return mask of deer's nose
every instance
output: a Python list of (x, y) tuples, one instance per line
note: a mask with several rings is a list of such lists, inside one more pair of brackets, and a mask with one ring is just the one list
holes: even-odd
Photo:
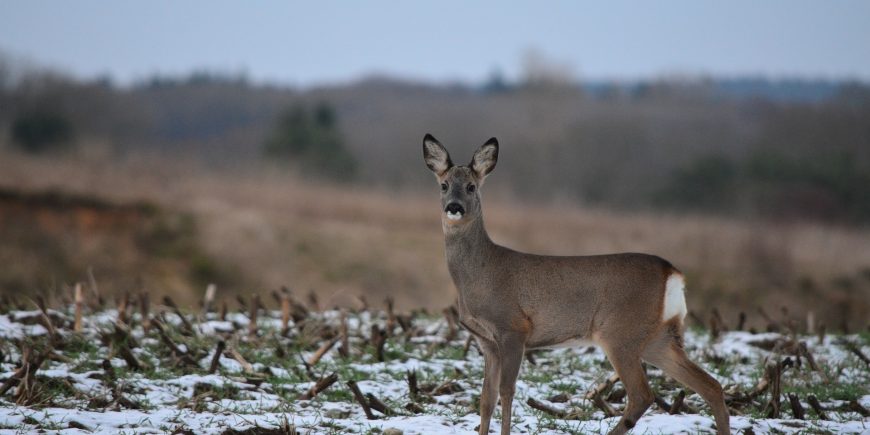
[(464, 209), (460, 204), (455, 202), (451, 202), (446, 206), (445, 210), (448, 214), (461, 215), (465, 213)]

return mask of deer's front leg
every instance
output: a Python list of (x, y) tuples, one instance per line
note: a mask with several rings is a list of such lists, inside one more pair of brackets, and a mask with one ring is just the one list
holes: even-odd
[(479, 429), (479, 434), (482, 435), (488, 434), (492, 414), (494, 410), (498, 397), (499, 367), (497, 355), (495, 346), (478, 339), (479, 344), (484, 356), (484, 377), (483, 386), (480, 397), (480, 413), (481, 419)]
[(499, 383), (498, 388), (501, 401), (502, 411), (501, 435), (509, 435), (510, 431), (512, 414), (512, 403), (515, 391), (515, 386), (524, 353), (525, 334), (510, 333), (499, 342), (499, 360), (500, 364)]

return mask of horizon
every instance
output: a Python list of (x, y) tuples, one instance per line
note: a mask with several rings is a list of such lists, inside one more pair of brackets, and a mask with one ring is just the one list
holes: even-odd
[(564, 3), (550, 9), (524, 4), (509, 8), (493, 1), (461, 6), (463, 13), (439, 3), (408, 4), (386, 1), (353, 6), (335, 2), (308, 4), (269, 3), (267, 8), (241, 8), (230, 2), (172, 4), (108, 4), (87, 1), (74, 4), (6, 3), (0, 19), (0, 52), (86, 80), (108, 77), (123, 87), (157, 76), (178, 77), (201, 71), (240, 75), (255, 83), (306, 88), (350, 83), (372, 77), (391, 77), (412, 82), (473, 84), (484, 82), (498, 72), (509, 82), (516, 82), (538, 66), (579, 83), (648, 81), (671, 77), (758, 78), (774, 81), (870, 81), (870, 30), (864, 24), (870, 16), (870, 4), (859, 2), (824, 4), (808, 2), (737, 3), (698, 5), (687, 1), (671, 1), (646, 10), (625, 1), (606, 6)]
[[(496, 74), (471, 80), (416, 77), (387, 72), (366, 73), (334, 81), (321, 81), (302, 84), (255, 78), (247, 71), (193, 67), (187, 71), (169, 72), (156, 72), (127, 81), (122, 81), (110, 73), (97, 74), (89, 76), (78, 75), (70, 69), (37, 61), (27, 56), (15, 55), (0, 48), (0, 60), (10, 61), (6, 65), (12, 73), (6, 77), (12, 79), (7, 83), (12, 83), (33, 73), (48, 73), (80, 83), (92, 83), (101, 82), (106, 86), (117, 89), (130, 89), (145, 88), (158, 81), (185, 83), (201, 78), (218, 82), (228, 82), (237, 81), (251, 87), (270, 87), (280, 89), (307, 91), (323, 88), (339, 88), (381, 81), (402, 85), (421, 86), (435, 88), (481, 88), (492, 82)], [(583, 88), (596, 88), (608, 86), (627, 88), (658, 82), (690, 85), (707, 82), (719, 85), (737, 83), (745, 84), (760, 83), (774, 87), (779, 85), (838, 86), (850, 84), (870, 86), (870, 77), (824, 77), (791, 75), (777, 76), (750, 73), (734, 74), (712, 74), (699, 72), (694, 74), (686, 73), (664, 73), (657, 75), (638, 77), (573, 77), (561, 84)], [(500, 75), (506, 86), (512, 88), (524, 86), (523, 78), (510, 79)]]

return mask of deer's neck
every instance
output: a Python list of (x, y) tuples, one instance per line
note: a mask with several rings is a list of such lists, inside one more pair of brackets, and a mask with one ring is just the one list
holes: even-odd
[(491, 264), (490, 260), (497, 250), (497, 246), (490, 239), (483, 223), (483, 217), (480, 215), (472, 221), (459, 228), (445, 226), (446, 253), (449, 271), (459, 291), (463, 292), (474, 287), (474, 281), (480, 278), (486, 265)]

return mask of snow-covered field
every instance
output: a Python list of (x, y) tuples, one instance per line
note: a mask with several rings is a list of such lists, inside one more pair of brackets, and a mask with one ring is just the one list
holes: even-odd
[[(188, 316), (195, 331), (186, 333), (179, 317), (167, 312), (162, 329), (179, 350), (173, 353), (153, 325), (146, 334), (137, 314), (128, 321), (130, 336), (113, 332), (116, 311), (108, 310), (86, 316), (81, 333), (72, 332), (72, 311), (50, 312), (55, 330), (54, 349), (32, 378), (27, 392), (13, 386), (0, 399), (0, 433), (23, 433), (42, 431), (65, 433), (290, 433), (291, 427), (298, 433), (378, 433), (396, 428), (406, 434), (473, 433), (480, 420), (475, 406), (482, 382), (482, 358), (473, 346), (464, 353), (467, 335), (459, 330), (449, 342), (450, 329), (445, 317), (417, 315), (410, 326), (395, 324), (388, 335), (380, 363), (370, 342), (372, 323), (383, 329), (388, 324), (386, 313), (372, 311), (346, 315), (350, 355), (342, 358), (336, 345), (311, 367), (306, 362), (332, 336), (340, 335), (341, 316), (336, 310), (312, 314), (300, 325), (289, 324), (289, 332), (282, 337), (279, 312), (261, 312), (256, 337), (248, 334), (248, 317), (234, 312), (221, 322), (213, 312), (201, 323)], [(827, 336), (822, 344), (817, 337), (790, 337), (776, 333), (725, 332), (714, 341), (706, 332), (689, 331), (685, 343), (691, 354), (725, 386), (736, 414), (731, 419), (732, 433), (870, 433), (870, 421), (851, 402), (870, 408), (870, 367), (844, 345), (846, 339), (870, 355), (869, 335)], [(517, 388), (512, 429), (516, 433), (605, 433), (619, 418), (608, 417), (584, 395), (613, 373), (602, 352), (594, 347), (541, 351), (533, 355), (534, 363), (524, 362)], [(22, 349), (31, 348), (31, 358), (46, 348), (50, 334), (39, 311), (0, 314), (0, 384), (13, 376), (21, 364)], [(637, 434), (678, 433), (715, 433), (706, 403), (688, 390), (682, 412), (673, 416), (654, 404), (631, 432)], [(767, 365), (789, 358), (793, 364), (782, 371), (780, 418), (767, 418), (770, 387), (747, 399), (760, 381)], [(669, 405), (682, 387), (653, 367), (647, 369), (656, 393)], [(369, 420), (346, 382), (355, 381), (363, 395), (370, 394), (389, 408), (389, 416), (375, 410)], [(298, 398), (320, 379), (334, 373), (339, 380), (308, 401)], [(531, 398), (566, 413), (564, 420), (532, 408), (526, 401)], [(798, 358), (788, 343), (805, 343), (818, 368), (814, 370), (805, 356)], [(119, 352), (127, 345), (143, 368), (134, 371)], [(227, 343), (214, 374), (208, 374), (219, 339)], [(805, 411), (804, 419), (796, 419), (787, 394), (795, 394)], [(607, 400), (618, 410), (624, 405), (617, 382)], [(821, 403), (826, 419), (819, 418), (807, 400), (812, 394)], [(416, 373), (420, 393), (410, 395), (408, 373)]]

